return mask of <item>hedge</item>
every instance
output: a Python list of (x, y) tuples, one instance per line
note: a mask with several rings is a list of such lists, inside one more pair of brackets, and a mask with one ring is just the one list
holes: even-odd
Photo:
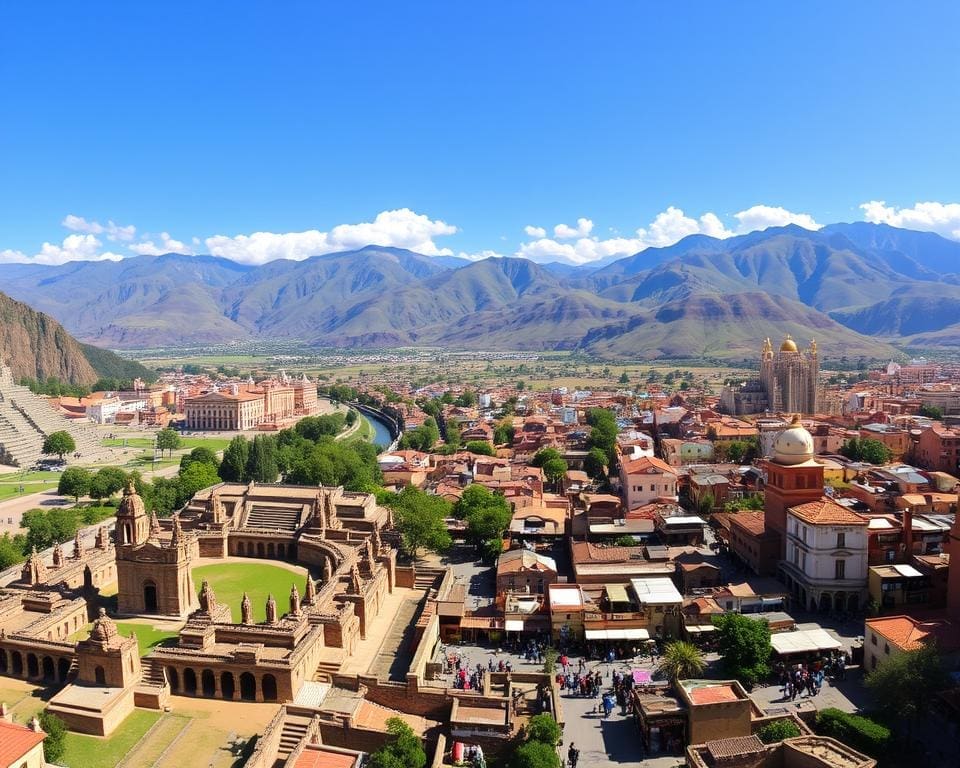
[(818, 733), (832, 737), (872, 757), (880, 757), (891, 745), (891, 733), (888, 728), (867, 717), (847, 713), (835, 708), (827, 708), (819, 712), (816, 717), (815, 728)]

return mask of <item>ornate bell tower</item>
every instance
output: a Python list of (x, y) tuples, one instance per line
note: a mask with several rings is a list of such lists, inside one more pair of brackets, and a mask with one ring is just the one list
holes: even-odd
[(146, 513), (143, 501), (136, 492), (132, 479), (125, 488), (123, 497), (116, 513), (116, 546), (139, 546), (146, 542), (150, 533), (150, 520)]

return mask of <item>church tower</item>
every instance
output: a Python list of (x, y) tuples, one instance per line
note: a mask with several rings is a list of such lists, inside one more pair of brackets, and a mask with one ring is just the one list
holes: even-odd
[(125, 488), (123, 497), (116, 513), (116, 542), (117, 546), (127, 545), (138, 546), (146, 542), (150, 534), (150, 520), (146, 513), (143, 501), (136, 491), (132, 480), (130, 480)]
[(767, 478), (765, 488), (764, 511), (765, 527), (779, 534), (780, 560), (785, 558), (787, 508), (818, 500), (823, 496), (824, 482), (824, 467), (814, 459), (814, 446), (812, 436), (801, 424), (799, 415), (795, 415), (790, 425), (778, 435), (774, 443), (774, 456), (763, 463)]

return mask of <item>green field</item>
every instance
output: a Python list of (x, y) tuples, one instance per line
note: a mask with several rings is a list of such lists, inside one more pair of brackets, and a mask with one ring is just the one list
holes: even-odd
[[(2, 483), (0, 486), (0, 501), (6, 500), (20, 496), (57, 488), (57, 483)], [(23, 489), (22, 494), (20, 490), (21, 486)]]
[(163, 713), (136, 709), (109, 738), (105, 739), (68, 732), (65, 741), (65, 752), (60, 762), (68, 768), (114, 768), (131, 750), (162, 715)]
[[(141, 657), (147, 656), (156, 646), (172, 644), (172, 640), (178, 636), (177, 632), (158, 629), (146, 624), (123, 622), (117, 622), (116, 625), (121, 635), (126, 636), (137, 635)], [(89, 623), (68, 638), (73, 641), (82, 640), (88, 637), (93, 625)]]
[[(181, 450), (190, 450), (196, 447), (207, 447), (212, 450), (217, 451), (225, 449), (230, 442), (230, 438), (216, 437), (189, 436), (181, 438)], [(104, 438), (101, 444), (106, 447), (120, 447), (150, 449), (155, 445), (155, 439), (150, 437), (131, 437), (127, 438)]]
[(261, 622), (265, 620), (265, 605), (268, 595), (272, 594), (277, 604), (278, 617), (289, 611), (289, 595), (292, 584), (296, 584), (302, 597), (305, 589), (306, 570), (298, 567), (297, 574), (288, 569), (260, 561), (248, 563), (224, 563), (194, 568), (192, 572), (194, 583), (198, 592), (204, 580), (209, 581), (214, 590), (218, 602), (230, 605), (234, 623), (241, 620), (240, 605), (244, 591), (248, 594), (252, 603), (255, 620)]

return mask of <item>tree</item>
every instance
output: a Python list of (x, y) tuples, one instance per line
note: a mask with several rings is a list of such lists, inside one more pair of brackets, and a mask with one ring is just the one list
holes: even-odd
[(191, 464), (197, 462), (209, 464), (216, 469), (219, 467), (220, 461), (214, 451), (205, 446), (198, 446), (189, 453), (182, 456), (180, 460), (180, 466), (179, 471), (183, 471)]
[(237, 435), (230, 442), (224, 452), (222, 461), (220, 462), (219, 475), (226, 482), (247, 482), (247, 463), (249, 455), (249, 443), (243, 435)]
[(260, 483), (275, 483), (279, 474), (276, 452), (276, 445), (274, 439), (267, 435), (256, 435), (250, 447), (246, 470), (247, 479)]
[(39, 725), (46, 735), (43, 744), (44, 758), (46, 762), (53, 764), (59, 763), (64, 754), (67, 729), (64, 723), (60, 718), (44, 709), (39, 716)]
[(544, 651), (543, 655), (544, 661), (543, 672), (547, 674), (551, 674), (555, 671), (557, 660), (559, 656), (559, 652), (552, 646), (548, 646)]
[(194, 494), (203, 489), (219, 483), (221, 479), (218, 475), (215, 467), (209, 464), (201, 462), (194, 462), (179, 474), (177, 485), (177, 507), (183, 506)]
[(25, 552), (35, 548), (39, 551), (47, 548), (58, 542), (64, 542), (74, 538), (78, 525), (76, 513), (69, 509), (33, 509), (24, 513), (21, 520), (21, 526), (27, 530), (24, 545)]
[(562, 735), (560, 728), (552, 714), (545, 713), (532, 716), (527, 724), (526, 737), (528, 741), (535, 741), (554, 746), (559, 743)]
[(129, 478), (125, 471), (117, 467), (104, 467), (91, 477), (88, 493), (91, 497), (99, 501), (121, 491), (125, 486)]
[(628, 384), (630, 380), (628, 375), (625, 369), (621, 374), (618, 380), (619, 384)]
[(508, 444), (512, 444), (515, 436), (515, 429), (511, 419), (502, 419), (496, 426), (494, 433), (494, 443), (498, 445)]
[(512, 513), (509, 505), (503, 496), (493, 493), (482, 485), (472, 484), (465, 489), (453, 509), (454, 515), (466, 521), (468, 537), (476, 546), (482, 546), (485, 541), (502, 538), (502, 533), (508, 526), (512, 517)]
[(538, 467), (542, 467), (548, 461), (562, 458), (562, 454), (555, 448), (549, 447), (540, 449), (529, 462), (531, 466)]
[(717, 629), (718, 649), (723, 660), (726, 673), (749, 686), (769, 674), (768, 662), (771, 654), (770, 627), (766, 621), (753, 619), (741, 614), (729, 613), (713, 617), (713, 622)]
[(395, 511), (395, 525), (401, 534), (403, 547), (406, 552), (415, 557), (419, 549), (423, 547), (438, 552), (449, 548), (451, 540), (445, 521), (451, 514), (452, 505), (445, 499), (439, 496), (429, 494), (412, 486), (407, 486), (399, 494), (389, 494), (381, 503)]
[(155, 477), (150, 487), (150, 491), (145, 500), (149, 497), (150, 508), (160, 517), (167, 517), (173, 514), (180, 506), (181, 489), (180, 478)]
[(68, 467), (61, 473), (58, 484), (58, 494), (66, 496), (72, 496), (77, 503), (80, 497), (85, 495), (89, 492), (91, 484), (91, 473), (85, 469), (78, 467)]
[(157, 434), (156, 439), (156, 446), (160, 451), (167, 450), (169, 455), (172, 456), (172, 451), (180, 447), (182, 443), (181, 437), (176, 431), (171, 428), (161, 429)]
[(560, 768), (560, 760), (555, 747), (538, 741), (529, 741), (520, 745), (512, 754), (507, 764), (509, 768)]
[(561, 458), (553, 458), (544, 463), (542, 469), (547, 480), (552, 483), (556, 487), (560, 480), (565, 476), (568, 469), (567, 462)]
[(477, 455), (494, 456), (495, 452), (493, 446), (488, 442), (480, 440), (466, 442), (468, 443), (463, 447), (469, 452)]
[(928, 405), (921, 405), (918, 414), (922, 416), (938, 421), (943, 419), (943, 413), (942, 409), (936, 406)]
[(697, 503), (697, 509), (700, 515), (708, 516), (711, 513), (715, 505), (715, 499), (712, 493), (708, 491), (701, 495)]
[(25, 539), (21, 534), (16, 537), (11, 537), (9, 533), (4, 533), (0, 540), (0, 570), (4, 570), (11, 566), (21, 562), (25, 559)]
[(425, 768), (427, 757), (421, 739), (404, 721), (397, 717), (392, 717), (387, 720), (387, 730), (393, 740), (386, 744), (370, 756), (368, 768)]
[(911, 723), (927, 711), (937, 692), (948, 686), (948, 679), (939, 652), (931, 645), (885, 658), (877, 667), (866, 676), (865, 683), (878, 710), (892, 721), (903, 718)]
[(56, 431), (46, 436), (43, 442), (42, 449), (43, 453), (49, 455), (56, 455), (62, 460), (66, 454), (75, 452), (76, 446), (74, 439), (67, 431)]
[(792, 720), (786, 719), (780, 719), (767, 724), (759, 728), (756, 734), (764, 744), (771, 744), (780, 742), (786, 739), (797, 737), (801, 735), (800, 729)]
[(466, 408), (475, 406), (477, 403), (477, 398), (476, 393), (471, 390), (466, 390), (461, 395), (456, 398), (455, 403), (456, 406)]
[(589, 451), (584, 463), (584, 468), (590, 477), (596, 480), (603, 480), (606, 476), (606, 471), (609, 461), (607, 456), (604, 450), (598, 447), (593, 447)]
[(599, 408), (591, 408), (587, 415), (587, 423), (592, 427), (588, 442), (588, 448), (598, 448), (604, 451), (608, 459), (608, 465), (614, 465), (616, 454), (616, 438), (619, 430), (613, 413), (607, 409)]
[(863, 439), (854, 437), (844, 443), (839, 450), (841, 454), (853, 461), (861, 461), (873, 464), (880, 465), (887, 463), (892, 456), (892, 451), (879, 440), (869, 438)]
[(690, 642), (682, 641), (676, 641), (667, 644), (658, 665), (658, 670), (672, 682), (684, 679), (699, 677), (705, 669), (705, 660), (699, 648)]

